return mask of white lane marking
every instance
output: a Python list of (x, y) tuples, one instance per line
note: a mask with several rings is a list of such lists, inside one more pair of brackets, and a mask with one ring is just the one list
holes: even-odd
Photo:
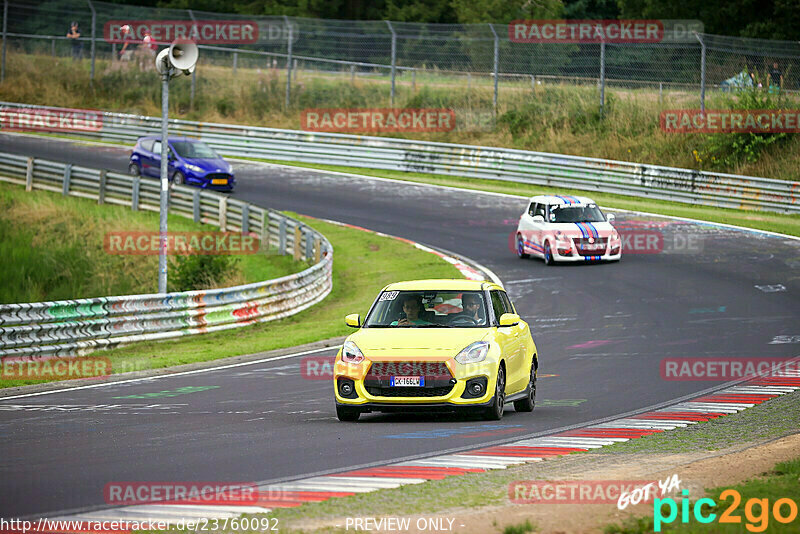
[(570, 448), (574, 447), (593, 448), (598, 448), (618, 442), (628, 441), (628, 438), (572, 438), (564, 437), (557, 440), (556, 438), (549, 439), (543, 438), (537, 438), (515, 442), (514, 445), (536, 447), (547, 447)]
[(736, 413), (746, 408), (748, 406), (741, 406), (737, 404), (729, 403), (692, 402), (686, 402), (674, 406), (675, 410), (684, 411), (695, 409), (698, 409), (704, 412), (729, 413)]
[(786, 287), (781, 284), (777, 284), (773, 285), (755, 285), (754, 287), (765, 293), (780, 292), (786, 291)]
[(426, 482), (428, 479), (420, 478), (382, 477), (363, 476), (351, 476), (344, 475), (340, 476), (326, 476), (323, 478), (345, 485), (384, 487), (398, 487), (407, 484), (416, 484)]
[(773, 340), (768, 343), (770, 344), (787, 344), (800, 343), (800, 335), (781, 335), (777, 336), (774, 336)]
[(501, 465), (494, 463), (481, 463), (468, 459), (461, 461), (435, 457), (429, 459), (412, 461), (399, 464), (391, 464), (398, 466), (440, 467), (469, 468), (492, 469), (505, 469), (505, 465)]
[[(505, 456), (496, 456), (480, 454), (471, 454), (469, 451), (464, 453), (460, 453), (459, 456), (470, 458), (474, 458), (476, 462), (491, 460), (498, 464), (505, 463), (506, 466), (511, 465), (516, 465), (525, 463), (525, 459), (519, 457)], [(531, 458), (531, 461), (541, 460), (541, 458)]]
[(104, 387), (137, 382), (197, 374), (214, 371), (274, 361), (330, 350), (338, 350), (339, 346), (335, 346), (327, 347), (279, 356), (271, 357), (252, 361), (229, 364), (214, 367), (168, 374), (102, 383), (82, 386), (78, 386), (33, 393), (4, 397), (0, 398), (0, 403), (8, 400), (36, 396), (60, 393), (71, 391)]
[(289, 491), (315, 491), (338, 492), (363, 493), (374, 491), (377, 488), (371, 487), (366, 487), (362, 486), (358, 487), (352, 486), (353, 487), (342, 488), (341, 485), (314, 483), (305, 483), (303, 480), (296, 483), (269, 486), (274, 491), (278, 490)]

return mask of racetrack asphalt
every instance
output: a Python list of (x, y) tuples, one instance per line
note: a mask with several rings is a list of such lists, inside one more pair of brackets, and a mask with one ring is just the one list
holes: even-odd
[[(508, 405), (503, 421), (490, 424), (471, 417), (365, 414), (357, 425), (336, 421), (331, 382), (301, 377), (299, 357), (217, 370), (0, 401), (0, 517), (39, 517), (104, 507), (103, 486), (118, 481), (277, 481), (468, 446), (549, 431), (667, 402), (708, 388), (721, 382), (663, 380), (659, 371), (662, 359), (687, 357), (786, 358), (797, 356), (800, 339), (800, 241), (715, 226), (619, 212), (617, 226), (657, 229), (676, 250), (653, 254), (626, 254), (620, 263), (547, 267), (539, 260), (518, 260), (508, 244), (526, 202), (520, 198), (341, 175), (248, 162), (234, 162), (238, 185), (232, 196), (259, 205), (352, 224), (456, 252), (489, 267), (501, 278), (521, 316), (530, 324), (540, 357), (538, 406), (532, 414), (517, 413)], [(44, 138), (0, 134), (0, 151), (126, 172), (130, 150)], [(691, 234), (695, 240), (693, 250), (679, 248)], [(333, 358), (334, 349), (315, 354)]]

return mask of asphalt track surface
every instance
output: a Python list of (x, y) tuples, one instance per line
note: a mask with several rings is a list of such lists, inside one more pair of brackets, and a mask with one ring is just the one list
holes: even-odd
[[(660, 360), (673, 357), (795, 357), (799, 345), (775, 340), (800, 341), (800, 242), (780, 237), (626, 213), (619, 214), (617, 226), (656, 225), (668, 245), (694, 235), (702, 249), (627, 255), (618, 264), (546, 266), (539, 260), (519, 260), (509, 248), (508, 239), (526, 202), (521, 199), (241, 162), (234, 164), (238, 183), (234, 196), (267, 207), (341, 221), (461, 253), (489, 267), (502, 279), (522, 317), (530, 323), (541, 359), (537, 409), (531, 414), (517, 413), (508, 405), (503, 421), (493, 424), (462, 417), (368, 414), (356, 425), (336, 421), (331, 383), (302, 378), (299, 357), (199, 373), (0, 401), (0, 517), (39, 517), (104, 508), (103, 488), (106, 483), (124, 481), (277, 481), (462, 447), (515, 439), (663, 403), (720, 384), (706, 381), (667, 381), (660, 374)], [(0, 150), (126, 172), (129, 151), (40, 138), (0, 135)], [(172, 397), (136, 398), (132, 396), (186, 387), (208, 388)], [(331, 349), (314, 355), (334, 355)]]

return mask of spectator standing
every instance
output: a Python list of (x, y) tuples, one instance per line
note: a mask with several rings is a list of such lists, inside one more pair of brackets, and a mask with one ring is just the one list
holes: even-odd
[(157, 45), (151, 35), (150, 30), (144, 30), (144, 35), (142, 39), (142, 43), (139, 45), (137, 53), (138, 57), (138, 64), (140, 69), (143, 70), (153, 66), (156, 55)]
[(783, 75), (781, 70), (779, 69), (778, 62), (774, 62), (772, 68), (769, 73), (769, 93), (780, 93), (782, 89), (783, 85)]
[(66, 35), (67, 38), (71, 40), (72, 52), (73, 60), (78, 60), (81, 58), (82, 48), (82, 43), (79, 39), (81, 36), (77, 20), (70, 23), (70, 28)]
[(131, 26), (126, 24), (121, 27), (123, 45), (118, 53), (120, 61), (131, 61), (134, 51), (131, 45), (133, 40), (132, 30)]

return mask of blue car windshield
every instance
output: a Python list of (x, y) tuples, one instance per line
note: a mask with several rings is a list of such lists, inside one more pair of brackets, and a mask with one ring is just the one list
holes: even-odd
[(178, 154), (178, 155), (184, 158), (197, 159), (217, 159), (221, 157), (208, 145), (202, 142), (178, 141), (170, 143)]

